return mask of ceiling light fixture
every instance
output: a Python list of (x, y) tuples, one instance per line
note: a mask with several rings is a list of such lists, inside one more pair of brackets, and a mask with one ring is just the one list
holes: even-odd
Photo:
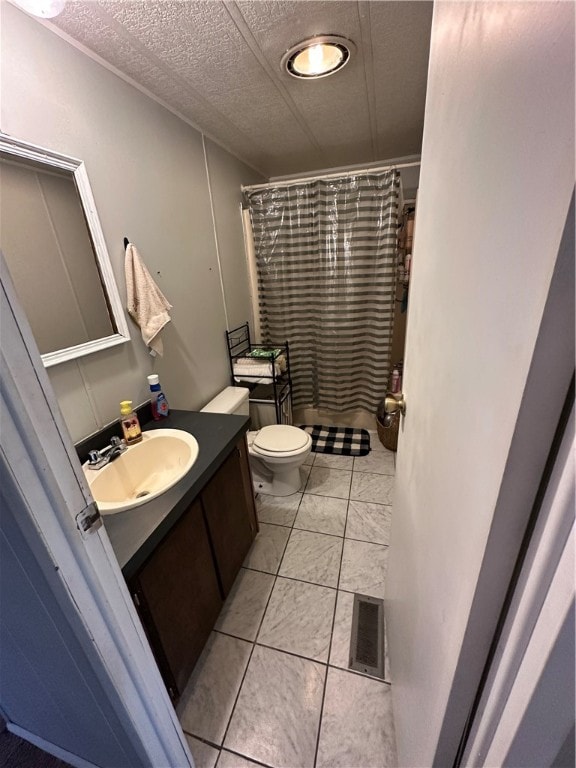
[(337, 35), (320, 35), (305, 40), (289, 49), (282, 58), (281, 65), (291, 76), (302, 79), (315, 79), (325, 77), (334, 73), (342, 68), (349, 61), (351, 52), (356, 48), (351, 41)]
[(62, 12), (66, 4), (66, 0), (13, 0), (14, 3), (25, 11), (32, 15), (42, 18), (53, 18)]

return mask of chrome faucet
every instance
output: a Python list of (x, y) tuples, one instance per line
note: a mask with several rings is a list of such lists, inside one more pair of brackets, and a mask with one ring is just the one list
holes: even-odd
[(124, 452), (127, 448), (126, 442), (118, 437), (113, 436), (110, 441), (109, 445), (99, 451), (95, 450), (90, 451), (88, 455), (88, 469), (98, 470), (112, 461)]

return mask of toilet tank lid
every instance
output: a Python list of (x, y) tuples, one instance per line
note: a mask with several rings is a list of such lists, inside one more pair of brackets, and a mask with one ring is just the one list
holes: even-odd
[(248, 388), (228, 386), (201, 409), (201, 412), (205, 412), (224, 413), (231, 414), (244, 402), (248, 400), (249, 392)]

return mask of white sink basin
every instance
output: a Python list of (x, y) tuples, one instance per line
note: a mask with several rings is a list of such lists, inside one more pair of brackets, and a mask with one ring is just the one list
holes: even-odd
[(83, 467), (91, 492), (102, 515), (113, 514), (140, 506), (161, 495), (175, 485), (193, 466), (199, 454), (199, 448), (196, 439), (188, 433), (177, 429), (159, 429), (143, 432), (143, 440), (135, 445), (131, 446), (117, 458), (99, 470), (89, 469), (86, 462)]

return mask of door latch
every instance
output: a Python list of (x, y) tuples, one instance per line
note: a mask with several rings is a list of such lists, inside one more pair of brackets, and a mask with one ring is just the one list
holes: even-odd
[(93, 502), (76, 515), (76, 520), (77, 526), (80, 531), (83, 538), (85, 538), (99, 529), (102, 525), (102, 518), (98, 509), (96, 502)]

